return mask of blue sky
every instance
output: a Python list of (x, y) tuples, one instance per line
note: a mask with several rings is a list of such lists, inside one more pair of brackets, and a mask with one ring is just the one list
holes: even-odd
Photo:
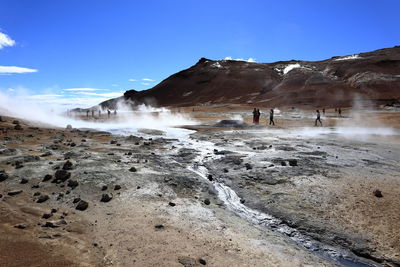
[(257, 62), (270, 62), (293, 59), (320, 60), (339, 55), (346, 55), (400, 45), (400, 21), (398, 17), (400, 1), (339, 0), (255, 1), (182, 0), (150, 1), (87, 0), (83, 1), (0, 0), (0, 92), (11, 94), (24, 94), (35, 100), (44, 99), (57, 102), (69, 101), (78, 105), (92, 104), (98, 101), (116, 96), (129, 89), (141, 90), (150, 88), (170, 75), (193, 65), (202, 57), (221, 59), (227, 57), (248, 59), (253, 58)]

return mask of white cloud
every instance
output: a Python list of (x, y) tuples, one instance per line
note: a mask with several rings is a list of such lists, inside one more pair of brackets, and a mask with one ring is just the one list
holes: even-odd
[(104, 97), (108, 97), (110, 98), (122, 96), (125, 93), (121, 91), (122, 92), (117, 92), (103, 93), (87, 92), (75, 92), (72, 94), (78, 95), (95, 96)]
[(151, 84), (149, 83), (142, 82), (141, 84), (147, 86)]
[(142, 81), (151, 81), (149, 82), (155, 81), (153, 79), (147, 78), (143, 78)]
[(250, 58), (246, 60), (242, 58), (233, 59), (232, 57), (225, 57), (224, 60), (228, 60), (241, 61), (245, 61), (250, 63), (254, 63), (256, 62), (255, 59), (250, 57)]
[(128, 79), (128, 81), (132, 82), (136, 82), (138, 80), (134, 79)]
[(8, 88), (9, 93), (10, 92), (14, 92), (16, 90), (12, 88)]
[(70, 88), (66, 89), (63, 89), (63, 91), (105, 91), (109, 89), (105, 89), (89, 88)]
[(22, 67), (10, 66), (0, 66), (0, 74), (7, 74), (24, 73), (31, 73), (36, 72), (39, 70), (27, 68)]
[(9, 36), (4, 33), (1, 33), (0, 31), (0, 49), (2, 49), (4, 47), (9, 46), (13, 46), (15, 45), (15, 41), (10, 38)]
[(111, 86), (116, 87), (120, 86), (117, 84), (111, 84)]

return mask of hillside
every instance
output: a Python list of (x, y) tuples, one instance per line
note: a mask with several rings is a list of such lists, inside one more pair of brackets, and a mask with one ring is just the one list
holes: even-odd
[[(170, 76), (149, 90), (142, 91), (128, 90), (121, 99), (130, 100), (137, 103), (148, 102), (162, 106), (188, 106), (210, 104), (251, 104), (267, 107), (292, 106), (321, 106), (325, 107), (350, 106), (356, 94), (377, 104), (389, 104), (398, 103), (400, 98), (400, 45), (392, 48), (381, 49), (376, 51), (348, 56), (336, 57), (321, 61), (300, 61), (296, 60), (271, 63), (252, 63), (243, 61), (227, 60), (213, 60), (202, 58), (193, 66)], [(113, 99), (100, 104), (104, 107), (107, 106), (112, 107), (118, 99)]]

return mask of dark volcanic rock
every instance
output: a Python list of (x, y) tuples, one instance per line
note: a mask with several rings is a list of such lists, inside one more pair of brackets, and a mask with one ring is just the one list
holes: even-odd
[(169, 202), (169, 204), (168, 202), (169, 206), (173, 207), (177, 205), (173, 202)]
[(119, 185), (115, 185), (114, 190), (120, 190), (121, 188), (121, 186)]
[(199, 261), (200, 264), (205, 265), (206, 265), (206, 261), (204, 259), (200, 258)]
[(48, 174), (46, 174), (43, 179), (42, 182), (44, 182), (48, 181), (52, 179), (52, 175)]
[(249, 170), (253, 168), (251, 164), (249, 163), (245, 163), (246, 170)]
[(382, 198), (383, 197), (382, 193), (379, 189), (375, 189), (373, 192), (374, 196), (379, 197), (377, 198)]
[(22, 178), (20, 182), (20, 184), (25, 184), (29, 182), (29, 180), (25, 178)]
[(18, 124), (14, 126), (14, 129), (17, 130), (23, 130), (22, 126)]
[(158, 230), (164, 229), (165, 228), (164, 225), (160, 224), (156, 225), (153, 227)]
[(70, 173), (65, 170), (57, 170), (54, 176), (55, 176), (55, 179), (51, 182), (53, 183), (57, 183), (64, 182), (70, 178), (71, 174), (72, 173)]
[(63, 170), (72, 170), (73, 169), (73, 165), (70, 161), (66, 161), (63, 166)]
[(23, 192), (22, 190), (15, 190), (8, 192), (9, 197), (10, 196), (14, 196), (19, 194)]
[(211, 202), (210, 201), (207, 197), (204, 201), (205, 206), (206, 205), (210, 205)]
[(132, 167), (128, 170), (131, 172), (135, 172), (138, 170), (134, 167)]
[(9, 178), (8, 174), (4, 171), (6, 170), (0, 170), (0, 182), (4, 181)]
[(101, 200), (99, 201), (104, 202), (109, 202), (112, 198), (113, 197), (108, 194), (102, 194)]
[(80, 200), (76, 207), (77, 210), (83, 211), (87, 209), (89, 205), (88, 202), (84, 201), (85, 200)]
[(72, 189), (76, 188), (79, 184), (76, 180), (70, 180), (72, 179), (68, 180), (67, 186), (71, 188)]
[(109, 188), (105, 185), (103, 185), (101, 189), (101, 191), (104, 191), (108, 189)]
[(210, 174), (209, 173), (208, 177), (207, 177), (209, 181), (213, 181), (214, 180), (212, 175)]
[(80, 201), (82, 200), (79, 198), (74, 198), (73, 202), (74, 204), (79, 202)]
[(49, 196), (47, 195), (41, 195), (37, 200), (36, 202), (38, 203), (42, 203), (48, 200), (49, 198)]
[(51, 213), (46, 213), (42, 215), (42, 218), (47, 219), (53, 216), (53, 214)]
[(288, 159), (289, 166), (298, 166), (298, 164), (296, 159), (290, 159), (289, 161)]
[(18, 229), (24, 229), (28, 227), (26, 224), (20, 224), (13, 226)]

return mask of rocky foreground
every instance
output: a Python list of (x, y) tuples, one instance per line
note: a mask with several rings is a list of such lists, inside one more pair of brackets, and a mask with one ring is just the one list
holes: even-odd
[[(0, 261), (6, 266), (272, 266), (331, 266), (339, 264), (354, 266), (325, 256), (325, 252), (348, 253), (368, 264), (355, 266), (398, 266), (400, 262), (400, 218), (399, 137), (365, 139), (343, 138), (334, 135), (306, 136), (299, 133), (255, 127), (219, 129), (201, 128), (185, 140), (168, 139), (158, 131), (146, 131), (145, 138), (137, 136), (114, 136), (106, 132), (72, 129), (53, 129), (3, 117), (0, 128)], [(248, 208), (271, 216), (272, 220), (257, 221), (247, 217), (248, 213), (238, 210)], [(239, 204), (229, 195), (224, 195), (225, 184), (238, 194)]]

